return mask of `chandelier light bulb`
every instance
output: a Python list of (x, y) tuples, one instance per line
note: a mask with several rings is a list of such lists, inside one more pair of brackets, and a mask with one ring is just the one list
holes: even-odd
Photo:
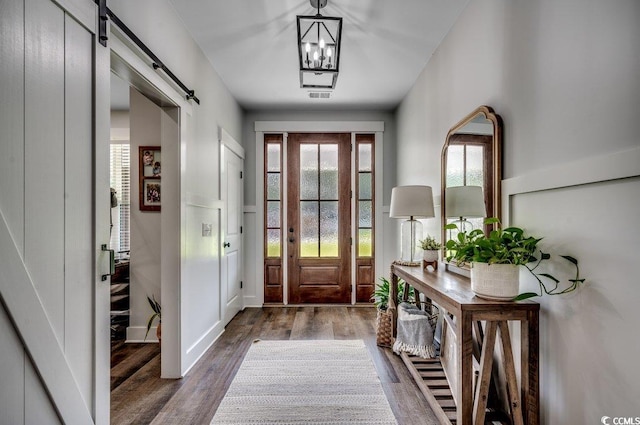
[(308, 54), (310, 51), (310, 49), (311, 47), (309, 42), (308, 41), (305, 45), (305, 50)]
[(319, 56), (318, 57), (318, 53), (316, 50), (313, 55), (313, 60), (316, 61), (317, 61)]
[(319, 42), (319, 45), (321, 49), (324, 49), (325, 45), (325, 43), (324, 39), (321, 38)]
[(328, 57), (331, 57), (332, 55), (332, 51), (330, 47), (327, 48), (327, 52), (326, 52)]

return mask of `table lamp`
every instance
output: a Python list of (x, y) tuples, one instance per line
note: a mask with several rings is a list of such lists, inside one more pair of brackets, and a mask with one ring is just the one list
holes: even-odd
[(484, 199), (483, 190), (481, 186), (457, 186), (455, 187), (447, 187), (445, 190), (445, 209), (447, 218), (458, 218), (459, 226), (459, 231), (463, 232), (467, 230), (464, 226), (470, 226), (473, 231), (473, 225), (466, 218), (481, 218), (486, 217), (486, 209)]
[(401, 224), (401, 262), (411, 265), (421, 265), (421, 259), (418, 255), (418, 242), (423, 236), (423, 225), (415, 218), (430, 218), (435, 216), (433, 202), (432, 189), (430, 186), (410, 185), (412, 186), (400, 186), (392, 188), (390, 211), (390, 218), (401, 218), (408, 219)]

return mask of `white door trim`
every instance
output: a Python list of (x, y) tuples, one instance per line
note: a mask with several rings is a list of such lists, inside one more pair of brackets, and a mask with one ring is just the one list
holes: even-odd
[(223, 128), (219, 126), (219, 141), (226, 146), (243, 160), (245, 159), (245, 151), (243, 147)]
[[(352, 141), (355, 133), (375, 133), (375, 216), (374, 220), (375, 228), (375, 270), (376, 276), (384, 276), (383, 254), (384, 239), (383, 224), (383, 167), (384, 121), (256, 121), (254, 127), (256, 134), (256, 202), (255, 210), (256, 214), (255, 240), (256, 252), (255, 258), (256, 270), (256, 292), (259, 299), (264, 303), (264, 252), (263, 248), (264, 243), (264, 133), (283, 133), (283, 167), (282, 171), (283, 187), (286, 187), (287, 167), (287, 136), (289, 132), (346, 132), (352, 134)], [(284, 242), (282, 255), (283, 303), (288, 305), (287, 262), (288, 255), (286, 249), (287, 244)], [(283, 191), (283, 211), (287, 211), (287, 200), (286, 191)], [(352, 278), (353, 294), (352, 301), (355, 305), (355, 278)], [(355, 275), (356, 262), (352, 260), (352, 277)], [(352, 202), (352, 217), (355, 203)], [(354, 151), (351, 160), (353, 165)], [(352, 235), (355, 230), (352, 224)], [(352, 259), (355, 258), (352, 251)]]
[[(181, 337), (182, 327), (182, 310), (181, 301), (184, 261), (182, 254), (186, 248), (186, 202), (180, 194), (186, 193), (184, 179), (178, 174), (179, 184), (179, 210), (169, 210), (164, 205), (161, 223), (161, 230), (163, 237), (161, 252), (162, 263), (170, 262), (179, 264), (179, 270), (173, 270), (173, 267), (161, 267), (161, 298), (163, 302), (163, 315), (166, 319), (163, 328), (161, 374), (161, 378), (181, 378), (191, 366), (187, 361), (188, 343)], [(180, 93), (160, 74), (154, 70), (149, 59), (141, 53), (130, 43), (122, 32), (112, 25), (110, 38), (108, 44), (112, 55), (116, 56), (179, 109), (180, 117), (180, 129), (179, 152), (183, 152), (188, 138), (186, 122), (193, 112), (192, 104)], [(186, 158), (180, 156), (178, 172), (180, 174), (185, 167)], [(174, 284), (177, 278), (181, 284)], [(127, 80), (126, 76), (120, 76)]]

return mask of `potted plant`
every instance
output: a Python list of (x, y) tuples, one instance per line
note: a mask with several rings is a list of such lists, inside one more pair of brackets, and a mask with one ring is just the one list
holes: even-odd
[(438, 261), (439, 256), (439, 252), (442, 247), (440, 243), (436, 241), (434, 237), (427, 235), (426, 239), (423, 239), (418, 242), (418, 246), (423, 250), (423, 257), (425, 262), (433, 262)]
[(155, 296), (153, 294), (151, 299), (147, 296), (148, 303), (151, 307), (153, 314), (149, 317), (147, 325), (147, 329), (144, 340), (146, 340), (148, 334), (155, 319), (158, 318), (158, 324), (156, 330), (156, 334), (158, 341), (161, 341), (161, 305), (155, 300)]
[[(576, 278), (567, 280), (571, 283), (566, 289), (559, 288), (560, 280), (547, 273), (539, 273), (535, 271), (542, 261), (550, 259), (552, 255), (540, 251), (537, 246), (538, 242), (542, 239), (526, 235), (523, 229), (516, 227), (501, 228), (498, 218), (487, 218), (484, 224), (496, 224), (495, 228), (487, 236), (482, 229), (476, 229), (469, 232), (459, 232), (456, 239), (448, 240), (445, 247), (451, 254), (447, 257), (447, 261), (455, 260), (457, 264), (471, 263), (471, 283), (472, 289), (478, 296), (491, 299), (512, 300), (521, 300), (537, 296), (565, 294), (574, 290), (586, 280), (579, 277), (578, 261), (573, 257), (566, 255), (560, 255), (576, 267)], [(523, 266), (539, 281), (540, 293), (531, 292), (519, 294), (519, 275), (518, 266)], [(457, 229), (456, 224), (448, 224), (444, 229)], [(543, 278), (553, 282), (551, 287), (544, 283)]]
[[(376, 345), (390, 347), (393, 345), (392, 328), (392, 314), (388, 309), (391, 285), (388, 279), (381, 277), (371, 298), (377, 308), (376, 329)], [(402, 299), (404, 288), (404, 280), (398, 279), (398, 298)], [(413, 297), (413, 288), (410, 288), (409, 297)]]

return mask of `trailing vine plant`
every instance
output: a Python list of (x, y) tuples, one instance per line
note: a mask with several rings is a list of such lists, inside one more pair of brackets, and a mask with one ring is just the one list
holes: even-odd
[[(573, 292), (586, 280), (580, 277), (578, 260), (570, 255), (559, 255), (574, 265), (576, 269), (575, 278), (567, 280), (571, 284), (567, 287), (560, 287), (560, 280), (548, 273), (539, 273), (535, 271), (543, 261), (551, 259), (551, 255), (540, 250), (537, 245), (541, 238), (526, 235), (523, 229), (516, 227), (501, 228), (501, 224), (498, 218), (487, 218), (484, 224), (496, 224), (495, 228), (487, 236), (482, 229), (476, 229), (469, 232), (459, 232), (456, 239), (448, 240), (445, 247), (450, 253), (446, 261), (454, 260), (459, 264), (467, 262), (481, 262), (491, 264), (506, 264), (523, 265), (532, 274), (539, 284), (539, 292), (527, 292), (519, 294), (513, 301), (523, 300), (534, 297), (546, 295), (560, 295)], [(448, 224), (444, 229), (459, 229), (455, 224)]]

